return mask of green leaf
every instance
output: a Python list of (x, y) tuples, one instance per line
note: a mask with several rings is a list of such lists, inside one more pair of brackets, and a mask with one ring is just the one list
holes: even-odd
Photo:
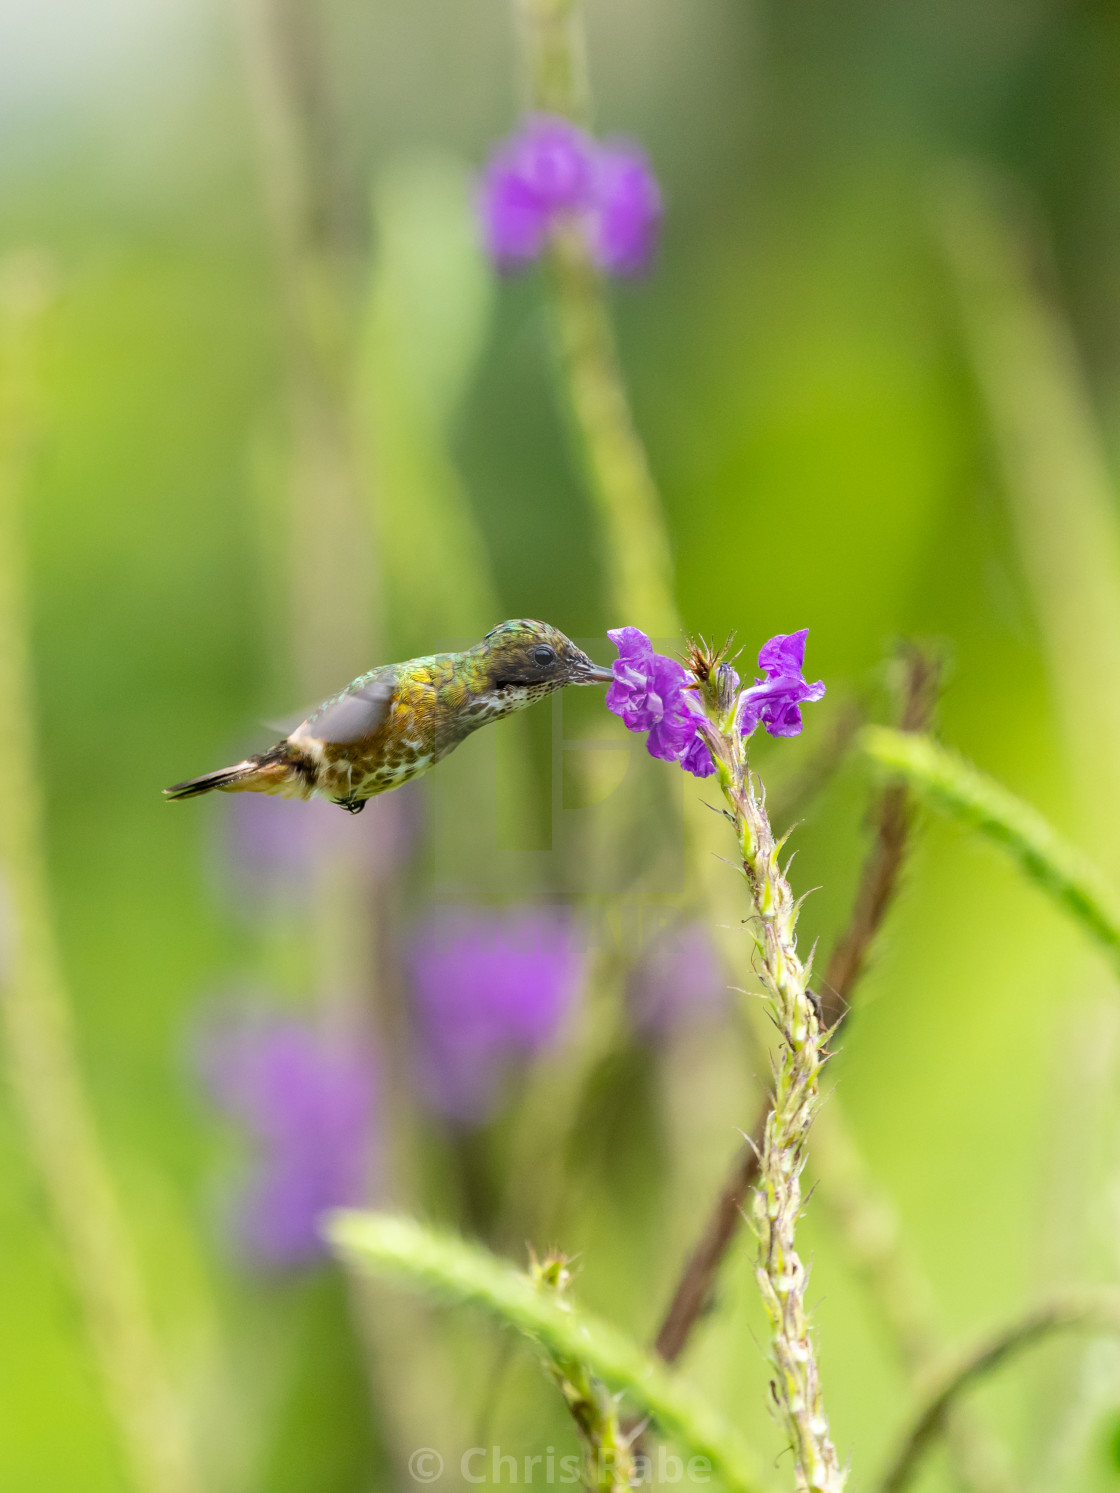
[(700, 1395), (610, 1325), (537, 1290), (527, 1276), (482, 1248), (393, 1215), (338, 1211), (328, 1220), (327, 1237), (340, 1255), (351, 1264), (398, 1277), (438, 1298), (480, 1307), (525, 1335), (551, 1356), (578, 1360), (613, 1391), (624, 1393), (688, 1454), (708, 1459), (713, 1474), (735, 1493), (755, 1493), (762, 1484), (752, 1468), (747, 1450)]
[(1120, 966), (1120, 904), (1106, 879), (1082, 853), (1057, 833), (1041, 814), (958, 756), (924, 736), (881, 727), (867, 727), (860, 735), (860, 746), (875, 762), (903, 776), (921, 798), (986, 836), (1009, 854), (1022, 870), (1104, 947), (1114, 962)]

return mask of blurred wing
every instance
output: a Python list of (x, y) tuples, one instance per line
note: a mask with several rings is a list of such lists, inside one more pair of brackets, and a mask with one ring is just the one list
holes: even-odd
[(292, 712), (282, 717), (258, 720), (257, 724), (266, 729), (272, 736), (285, 739), (293, 734), (301, 724), (309, 720), (315, 714), (315, 707), (311, 706), (297, 713)]
[(365, 739), (374, 734), (387, 718), (394, 687), (392, 680), (372, 680), (354, 691), (348, 691), (326, 706), (308, 721), (307, 734), (327, 744), (345, 745)]

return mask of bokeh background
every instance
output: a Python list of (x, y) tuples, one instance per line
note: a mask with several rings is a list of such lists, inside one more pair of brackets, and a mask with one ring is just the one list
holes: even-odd
[[(0, 12), (0, 231), (6, 255), (33, 253), (42, 299), (35, 326), (32, 454), (23, 490), (36, 713), (52, 893), (83, 1071), (208, 1488), (227, 1493), (408, 1487), (401, 1449), (498, 1443), (514, 1455), (575, 1443), (531, 1357), (478, 1320), (350, 1286), (328, 1260), (279, 1267), (254, 1257), (230, 1217), (254, 1154), (243, 1126), (216, 1102), (205, 1056), (239, 1023), (285, 1017), (362, 1033), (377, 1071), (369, 1196), (481, 1235), (518, 1261), (526, 1239), (580, 1252), (579, 1297), (647, 1339), (759, 1094), (766, 1062), (726, 987), (748, 981), (731, 871), (720, 917), (679, 855), (632, 896), (616, 858), (596, 880), (579, 850), (616, 797), (626, 733), (588, 693), (469, 742), (442, 778), (352, 820), (282, 804), (266, 822), (225, 797), (169, 806), (161, 787), (237, 757), (361, 668), (480, 634), (504, 616), (544, 617), (608, 658), (609, 607), (601, 539), (567, 431), (539, 272), (499, 282), (475, 246), (471, 177), (522, 109), (516, 28), (506, 0), (331, 0), (290, 9), (323, 61), (315, 216), (332, 287), (321, 327), (355, 439), (357, 477), (342, 491), (294, 379), (274, 216), (284, 168), (259, 143), (262, 103), (250, 14), (196, 0), (49, 0)], [(595, 128), (644, 142), (666, 196), (663, 248), (647, 279), (611, 288), (623, 364), (672, 532), (681, 618), (710, 637), (735, 629), (749, 655), (772, 633), (810, 627), (808, 674), (830, 690), (799, 741), (760, 748), (763, 775), (789, 785), (851, 704), (889, 720), (892, 652), (901, 637), (932, 639), (948, 661), (940, 732), (1120, 873), (1115, 460), (1120, 427), (1120, 24), (1114, 6), (1045, 0), (782, 3), (752, 0), (588, 0)], [(907, 878), (832, 1070), (836, 1097), (931, 1289), (935, 1318), (950, 1343), (1002, 1320), (1057, 1284), (1114, 1280), (1120, 1264), (1117, 987), (1098, 957), (1005, 863), (950, 825), (921, 819)], [(130, 1486), (68, 1276), (11, 1103), (0, 1101), (0, 1489), (107, 1493)], [(409, 1063), (417, 1018), (410, 929), (528, 904), (564, 918), (589, 972), (534, 1059), (514, 1062), (482, 1119), (447, 1118)], [(1116, 1486), (1120, 1357), (1096, 1341), (1043, 1348), (976, 1395), (1024, 1489)], [(854, 1486), (866, 1486), (903, 1424), (909, 1391), (828, 1209), (813, 1201), (805, 1225), (827, 1400)], [(843, 926), (865, 845), (871, 774), (853, 757), (800, 810), (795, 868), (806, 946)], [(748, 1239), (741, 1238), (685, 1365), (771, 1457), (777, 1457)], [(623, 1010), (626, 970), (677, 917), (690, 931), (695, 992), (654, 1030)], [(953, 1487), (948, 1465), (933, 1457), (922, 1486)], [(716, 818), (695, 829), (725, 854)]]

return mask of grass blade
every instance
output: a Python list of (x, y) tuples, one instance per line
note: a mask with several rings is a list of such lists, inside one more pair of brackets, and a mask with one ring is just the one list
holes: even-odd
[(866, 727), (860, 736), (861, 748), (877, 763), (904, 777), (921, 798), (984, 835), (1003, 849), (1023, 871), (1105, 948), (1114, 962), (1120, 967), (1120, 904), (1104, 877), (1082, 853), (1057, 833), (1039, 812), (961, 758), (928, 738), (883, 727)]

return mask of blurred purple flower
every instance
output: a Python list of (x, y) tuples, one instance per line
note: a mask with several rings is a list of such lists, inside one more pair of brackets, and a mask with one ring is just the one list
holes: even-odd
[(641, 1033), (656, 1037), (665, 1035), (676, 1028), (712, 1018), (720, 1014), (725, 1005), (726, 982), (710, 937), (702, 925), (694, 923), (668, 929), (656, 938), (632, 970), (627, 985), (627, 1001), (635, 1027)]
[(331, 1208), (361, 1203), (365, 1191), (374, 1103), (374, 1075), (371, 1060), (351, 1041), (328, 1038), (293, 1018), (221, 1023), (207, 1032), (202, 1051), (202, 1074), (215, 1104), (246, 1127), (255, 1144), (256, 1166), (238, 1203), (238, 1233), (248, 1256), (265, 1265), (286, 1268), (310, 1263), (327, 1253), (319, 1232), (319, 1219)]
[(613, 665), (614, 681), (606, 692), (606, 705), (634, 732), (648, 732), (647, 748), (651, 755), (662, 760), (678, 762), (697, 777), (708, 777), (715, 769), (698, 730), (700, 707), (686, 687), (690, 678), (681, 663), (653, 652), (649, 638), (635, 626), (607, 631), (620, 653)]
[(414, 931), (406, 954), (414, 1004), (420, 1086), (433, 1109), (460, 1124), (477, 1124), (491, 1116), (500, 1099), (500, 1083), (509, 1065), (540, 1052), (555, 1040), (578, 993), (582, 968), (581, 946), (571, 918), (558, 909), (522, 907), (503, 912), (480, 909), (454, 909), (435, 913)]
[(501, 269), (513, 269), (529, 262), (539, 256), (557, 216), (580, 209), (589, 201), (592, 173), (592, 143), (584, 133), (562, 117), (546, 115), (529, 116), (521, 131), (501, 144), (482, 174), (480, 208), (487, 250)]
[(802, 674), (807, 628), (788, 635), (777, 635), (769, 640), (760, 651), (758, 662), (766, 677), (743, 691), (739, 698), (739, 725), (744, 736), (752, 735), (761, 721), (770, 736), (792, 737), (800, 734), (803, 725), (800, 704), (820, 700), (826, 692), (823, 682), (807, 683)]
[(594, 174), (594, 203), (591, 220), (592, 250), (597, 263), (608, 272), (620, 275), (637, 275), (647, 267), (655, 244), (662, 213), (662, 200), (657, 182), (644, 151), (634, 144), (620, 142), (613, 146), (603, 146), (598, 149)]
[(482, 175), (478, 206), (487, 250), (501, 270), (521, 268), (541, 255), (552, 231), (563, 221), (580, 222), (597, 265), (613, 274), (630, 275), (644, 270), (654, 249), (662, 209), (660, 192), (645, 154), (635, 145), (624, 142), (602, 146), (564, 117), (538, 113), (527, 118), (518, 132), (499, 145)]

